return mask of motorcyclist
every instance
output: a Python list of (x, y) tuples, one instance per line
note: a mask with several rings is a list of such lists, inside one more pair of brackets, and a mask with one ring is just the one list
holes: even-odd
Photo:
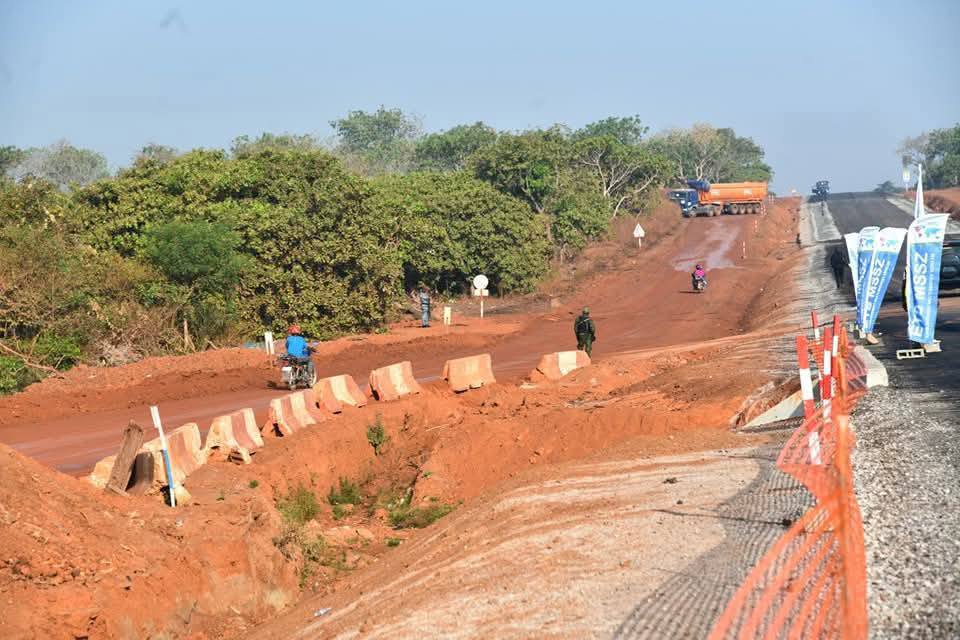
[(592, 344), (596, 339), (596, 330), (594, 322), (590, 317), (590, 311), (588, 307), (584, 307), (580, 316), (576, 318), (574, 327), (577, 340), (577, 349), (586, 352), (589, 357), (592, 351)]
[(692, 285), (694, 289), (697, 289), (697, 280), (702, 280), (705, 286), (706, 284), (705, 271), (701, 264), (697, 264), (694, 271), (692, 275)]
[(296, 359), (298, 364), (306, 365), (310, 380), (314, 377), (315, 367), (310, 355), (312, 350), (302, 334), (300, 325), (294, 324), (289, 327), (287, 336), (285, 342), (285, 346), (287, 355)]

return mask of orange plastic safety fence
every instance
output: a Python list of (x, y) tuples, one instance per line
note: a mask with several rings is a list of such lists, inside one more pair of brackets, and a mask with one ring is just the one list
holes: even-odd
[(847, 640), (861, 640), (867, 638), (866, 567), (861, 514), (854, 494), (850, 455), (855, 440), (849, 426), (849, 413), (862, 391), (849, 389), (844, 359), (836, 358), (836, 393), (828, 406), (822, 406), (793, 433), (778, 457), (777, 467), (807, 487), (817, 502), (772, 546), (748, 575), (717, 621), (709, 636), (710, 640), (767, 638), (771, 639), (840, 638)]

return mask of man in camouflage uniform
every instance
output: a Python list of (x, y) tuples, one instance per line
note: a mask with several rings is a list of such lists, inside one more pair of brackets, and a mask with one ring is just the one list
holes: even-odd
[(590, 312), (589, 308), (585, 307), (581, 315), (576, 318), (574, 326), (575, 333), (577, 340), (577, 349), (586, 352), (589, 357), (592, 351), (592, 344), (596, 339), (596, 331), (594, 323), (590, 316)]

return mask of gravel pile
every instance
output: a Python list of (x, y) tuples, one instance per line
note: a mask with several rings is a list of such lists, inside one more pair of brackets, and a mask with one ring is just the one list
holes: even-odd
[(890, 388), (875, 388), (858, 404), (853, 422), (858, 441), (853, 458), (857, 496), (863, 514), (867, 562), (871, 638), (960, 638), (960, 426), (945, 416), (935, 395)]

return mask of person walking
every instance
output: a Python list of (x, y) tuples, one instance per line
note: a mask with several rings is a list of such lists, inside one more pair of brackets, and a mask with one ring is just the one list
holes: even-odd
[(422, 286), (419, 294), (419, 298), (421, 311), (421, 324), (422, 328), (426, 328), (430, 326), (431, 308), (431, 299), (428, 288), (426, 286)]
[(596, 330), (594, 322), (590, 317), (590, 308), (584, 307), (581, 314), (576, 318), (574, 328), (577, 341), (577, 349), (586, 352), (589, 357), (592, 352), (592, 345), (596, 338)]
[(844, 280), (844, 273), (849, 266), (849, 260), (845, 251), (842, 251), (840, 247), (835, 247), (830, 257), (830, 263), (836, 283), (838, 289), (842, 287)]

